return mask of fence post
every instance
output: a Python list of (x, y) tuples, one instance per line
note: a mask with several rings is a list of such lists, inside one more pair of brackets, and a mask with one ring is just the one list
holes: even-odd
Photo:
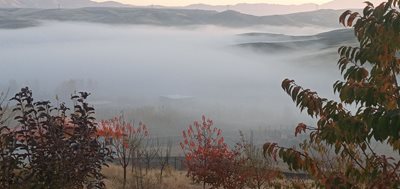
[(175, 170), (177, 170), (177, 157), (174, 157), (174, 160)]

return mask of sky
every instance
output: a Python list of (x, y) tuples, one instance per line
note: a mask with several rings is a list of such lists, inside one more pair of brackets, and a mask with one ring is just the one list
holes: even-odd
[[(325, 3), (330, 1), (332, 0), (113, 0), (123, 3), (127, 4), (140, 5), (154, 5), (175, 6), (183, 6), (191, 4), (195, 4), (200, 3), (214, 5), (231, 5), (241, 3), (264, 3), (285, 4), (294, 4), (313, 3), (320, 4)], [(100, 2), (105, 1), (109, 1), (107, 0), (93, 0)]]

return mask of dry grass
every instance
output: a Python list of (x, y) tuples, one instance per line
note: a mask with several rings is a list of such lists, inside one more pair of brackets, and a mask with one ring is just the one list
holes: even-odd
[[(186, 173), (181, 171), (177, 171), (169, 168), (163, 174), (162, 182), (160, 182), (160, 170), (150, 170), (146, 175), (144, 169), (143, 172), (144, 175), (142, 180), (143, 184), (143, 188), (138, 187), (138, 176), (131, 172), (129, 168), (127, 175), (127, 180), (126, 189), (199, 189), (203, 188), (199, 185), (193, 184), (190, 179), (186, 177)], [(108, 189), (123, 189), (123, 172), (122, 168), (116, 165), (110, 165), (110, 167), (103, 167), (103, 173), (107, 178), (105, 182)]]
[[(200, 189), (204, 188), (201, 185), (195, 184), (186, 176), (186, 172), (182, 171), (177, 171), (168, 167), (163, 174), (162, 182), (160, 182), (160, 171), (156, 169), (151, 170), (146, 174), (144, 169), (142, 173), (146, 175), (142, 179), (143, 187), (138, 187), (138, 177), (129, 170), (127, 174), (127, 183), (125, 189)], [(110, 165), (110, 167), (103, 167), (103, 174), (108, 178), (105, 180), (106, 188), (109, 189), (123, 189), (123, 171), (121, 167), (116, 165)], [(274, 181), (275, 184), (265, 188), (315, 188), (312, 181), (307, 179), (307, 180), (278, 179)]]

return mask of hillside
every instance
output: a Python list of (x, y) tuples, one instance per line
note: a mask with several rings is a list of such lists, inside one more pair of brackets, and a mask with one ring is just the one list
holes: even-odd
[(341, 29), (309, 36), (292, 36), (279, 34), (259, 33), (248, 33), (239, 35), (241, 43), (237, 46), (247, 48), (260, 52), (267, 53), (286, 53), (289, 51), (294, 50), (298, 51), (307, 50), (313, 51), (326, 50), (337, 49), (337, 47), (343, 44), (350, 44), (355, 42), (354, 34), (352, 30), (345, 29)]
[(276, 4), (260, 3), (256, 4), (244, 3), (232, 5), (218, 5), (196, 4), (192, 4), (181, 8), (189, 9), (212, 10), (222, 12), (222, 11), (231, 10), (243, 13), (258, 16), (275, 15), (292, 14), (290, 13), (302, 12), (313, 11), (317, 9), (318, 5), (310, 3), (306, 4), (296, 5), (282, 5)]
[[(311, 3), (301, 4), (295, 5), (297, 4), (289, 5), (278, 4), (260, 3), (241, 3), (233, 5), (215, 5), (199, 4), (195, 4), (183, 7), (183, 8), (187, 9), (191, 9), (212, 10), (222, 12), (222, 11), (231, 10), (240, 12), (246, 14), (254, 15), (258, 16), (277, 15), (289, 14), (293, 13), (315, 11), (315, 10), (326, 9), (340, 10), (343, 9), (360, 9), (364, 7), (363, 0), (351, 0), (353, 1), (345, 0), (333, 0), (326, 3), (320, 4)], [(372, 0), (373, 3), (377, 3), (380, 1)]]
[(285, 15), (265, 16), (260, 17), (244, 14), (234, 11), (226, 11), (222, 12), (201, 10), (169, 9), (133, 8), (107, 8), (98, 7), (94, 8), (64, 9), (0, 9), (0, 28), (8, 28), (13, 25), (12, 21), (19, 23), (28, 23), (24, 25), (20, 25), (20, 27), (31, 27), (33, 23), (46, 20), (53, 21), (70, 21), (89, 22), (111, 24), (133, 24), (154, 25), (171, 26), (194, 25), (214, 25), (228, 27), (244, 27), (265, 25), (268, 26), (297, 26), (302, 27), (307, 26), (326, 27), (335, 28), (340, 27), (337, 20), (338, 16), (344, 11), (336, 10), (320, 10), (311, 12), (297, 13)]

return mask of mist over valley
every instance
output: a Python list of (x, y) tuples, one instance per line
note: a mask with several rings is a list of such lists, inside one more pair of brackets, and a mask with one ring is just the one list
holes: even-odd
[(154, 132), (163, 136), (173, 136), (193, 121), (205, 115), (213, 119), (217, 125), (233, 136), (237, 135), (237, 130), (269, 130), (290, 129), (300, 121), (311, 120), (299, 111), (281, 89), (281, 81), (288, 77), (301, 81), (302, 85), (321, 92), (321, 96), (333, 97), (330, 84), (341, 78), (339, 71), (335, 71), (337, 58), (336, 47), (340, 44), (351, 42), (352, 30), (335, 30), (325, 27), (305, 27), (266, 25), (254, 27), (231, 28), (212, 25), (181, 26), (117, 25), (63, 21), (42, 21), (39, 26), (16, 29), (0, 29), (0, 54), (2, 61), (1, 90), (5, 91), (10, 88), (10, 95), (24, 86), (30, 86), (34, 92), (36, 99), (55, 99), (56, 95), (62, 101), (69, 101), (70, 94), (76, 91), (87, 91), (92, 93), (90, 100), (95, 107), (99, 119), (106, 119), (123, 111), (129, 119), (146, 122)]

